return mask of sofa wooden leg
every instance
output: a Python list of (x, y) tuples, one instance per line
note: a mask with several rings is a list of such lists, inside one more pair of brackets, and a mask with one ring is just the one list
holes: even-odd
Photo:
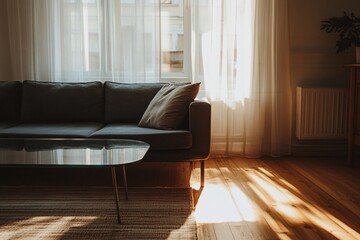
[(193, 170), (194, 168), (194, 162), (192, 160), (190, 163), (190, 170)]
[(201, 188), (205, 187), (204, 186), (204, 182), (205, 166), (205, 160), (201, 160), (200, 163), (200, 172)]

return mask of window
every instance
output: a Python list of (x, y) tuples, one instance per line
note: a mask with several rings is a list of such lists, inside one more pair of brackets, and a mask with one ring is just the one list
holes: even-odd
[(191, 39), (190, 38), (190, 9), (185, 0), (161, 0), (161, 73), (161, 78), (165, 81), (189, 81), (191, 73), (190, 64)]
[(185, 17), (189, 17), (187, 10), (184, 6), (184, 0), (161, 0), (161, 71), (161, 75), (163, 79), (180, 80), (181, 78), (186, 79), (189, 77), (189, 70), (187, 65), (190, 48), (188, 38), (189, 34), (189, 26), (185, 24)]
[(70, 61), (63, 60), (64, 65), (70, 64), (75, 65), (79, 68), (83, 68), (90, 76), (93, 71), (103, 69), (101, 65), (101, 38), (100, 40), (101, 35), (99, 26), (100, 16), (98, 7), (99, 6), (96, 0), (84, 0), (80, 1), (74, 0), (67, 0), (63, 2), (64, 12), (64, 25), (67, 27), (63, 27), (65, 39), (71, 42), (71, 56), (82, 56), (83, 61), (73, 59)]
[[(111, 77), (114, 72), (121, 71), (108, 61), (111, 54), (107, 53), (108, 49), (104, 44), (108, 44), (108, 31), (111, 34), (117, 34), (106, 29), (109, 19), (115, 20), (116, 23), (115, 28), (122, 28), (122, 33), (125, 38), (131, 38), (130, 36), (134, 35), (134, 25), (133, 12), (137, 3), (133, 0), (124, 0), (110, 7), (98, 0), (66, 0), (64, 3), (64, 15), (66, 24), (71, 27), (65, 28), (69, 31), (66, 35), (72, 43), (71, 56), (78, 56), (82, 54), (83, 61), (76, 62), (76, 59), (70, 62), (66, 60), (63, 64), (68, 64), (82, 68), (89, 77), (94, 73), (101, 72), (103, 76)], [(160, 31), (156, 33), (150, 30), (146, 30), (144, 34), (147, 44), (151, 44), (156, 39), (160, 39), (160, 51), (158, 50), (158, 56), (160, 64), (160, 77), (162, 82), (188, 81), (190, 74), (190, 44), (185, 44), (190, 42), (190, 24), (187, 24), (186, 18), (190, 16), (189, 11), (184, 5), (184, 0), (160, 0), (160, 16), (159, 21)], [(154, 67), (154, 62), (151, 54), (145, 54), (145, 64), (148, 71), (153, 71)], [(145, 23), (152, 21), (154, 14), (147, 12), (145, 17), (151, 17)], [(121, 53), (128, 56), (130, 49), (126, 49)], [(111, 7), (117, 7), (118, 10), (112, 11)], [(121, 22), (119, 16), (110, 16), (115, 13), (117, 15), (121, 15)], [(131, 42), (135, 39), (124, 39)], [(153, 36), (160, 33), (159, 37)]]

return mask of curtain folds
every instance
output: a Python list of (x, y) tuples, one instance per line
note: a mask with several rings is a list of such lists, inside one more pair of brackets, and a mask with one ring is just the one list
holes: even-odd
[[(292, 115), (289, 66), (288, 9), (288, 0), (184, 0), (191, 11), (191, 60), (191, 81), (201, 83), (200, 98), (206, 98), (212, 103), (212, 149), (213, 153), (238, 154), (248, 157), (259, 157), (265, 155), (278, 156), (290, 153)], [(108, 80), (122, 82), (160, 82), (160, 0), (56, 0), (52, 1), (36, 0), (7, 0), (13, 74), (14, 79), (29, 79), (47, 81), (81, 81)]]
[(29, 79), (49, 81), (88, 81), (101, 80), (124, 81), (151, 82), (159, 81), (160, 58), (159, 15), (159, 1), (155, 0), (144, 1), (140, 0), (125, 1), (113, 0), (56, 0), (52, 1), (34, 0), (8, 0), (8, 9), (13, 75), (15, 79)]
[(202, 82), (202, 90), (201, 95), (209, 99), (212, 105), (212, 152), (231, 154), (238, 154), (249, 157), (259, 157), (265, 155), (278, 156), (290, 153), (291, 131), (291, 100), (290, 87), (287, 0), (203, 0), (192, 2), (192, 72), (194, 80)]

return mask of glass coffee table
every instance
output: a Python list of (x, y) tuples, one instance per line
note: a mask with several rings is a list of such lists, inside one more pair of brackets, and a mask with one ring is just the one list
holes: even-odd
[(118, 223), (121, 223), (119, 203), (118, 189), (116, 175), (116, 167), (119, 166), (122, 168), (125, 193), (126, 199), (128, 199), (128, 194), (125, 165), (137, 162), (142, 160), (150, 146), (144, 142), (134, 140), (112, 139), (74, 139), (52, 138), (33, 139), (29, 138), (27, 139), (0, 139), (0, 167), (18, 166), (41, 167), (57, 167), (61, 166), (66, 167), (107, 167), (111, 169), (114, 193), (116, 203)]

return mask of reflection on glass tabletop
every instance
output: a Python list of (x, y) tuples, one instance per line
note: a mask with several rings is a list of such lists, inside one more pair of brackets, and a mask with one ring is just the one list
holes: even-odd
[(28, 166), (36, 165), (49, 166), (53, 165), (90, 166), (107, 166), (124, 165), (142, 160), (150, 146), (144, 142), (135, 140), (117, 139), (75, 139), (53, 138), (42, 138), (12, 139), (0, 139), (0, 165), (13, 166), (19, 165)]

